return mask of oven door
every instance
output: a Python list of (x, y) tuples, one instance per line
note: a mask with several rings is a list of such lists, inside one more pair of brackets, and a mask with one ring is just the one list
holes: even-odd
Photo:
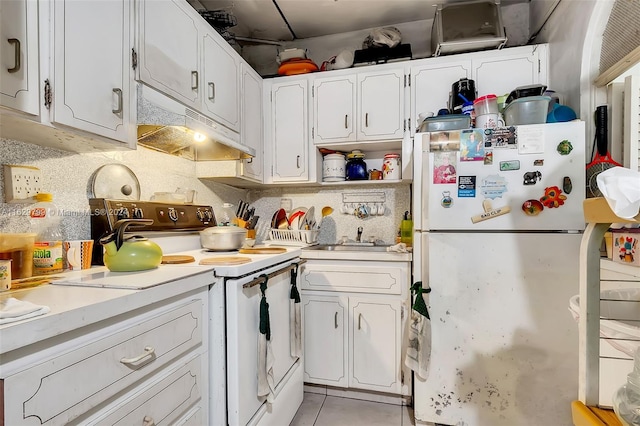
[[(292, 371), (300, 367), (301, 359), (291, 356), (290, 339), (290, 283), (291, 265), (298, 263), (298, 258), (240, 279), (227, 279), (225, 283), (227, 328), (227, 373), (228, 425), (245, 425), (249, 423), (259, 423), (259, 418), (252, 418), (266, 402), (265, 397), (257, 397), (258, 383), (258, 350), (259, 316), (261, 296), (259, 276), (263, 274), (271, 275), (265, 295), (269, 306), (269, 313), (271, 333), (271, 343), (274, 360), (273, 369), (276, 401), (272, 405), (272, 409), (280, 405), (277, 400), (280, 393), (291, 384), (289, 378), (293, 376)], [(302, 386), (300, 385), (299, 398), (298, 406), (302, 400)]]

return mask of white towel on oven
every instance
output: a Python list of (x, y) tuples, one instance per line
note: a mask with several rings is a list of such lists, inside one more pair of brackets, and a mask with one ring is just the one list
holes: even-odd
[(431, 349), (431, 326), (430, 319), (417, 312), (412, 309), (411, 314), (409, 328), (409, 342), (405, 358), (405, 365), (415, 372), (416, 375), (425, 380), (428, 378)]
[(302, 357), (301, 323), (301, 313), (300, 302), (296, 302), (294, 299), (290, 299), (290, 351), (292, 357)]
[(46, 314), (46, 313), (51, 312), (49, 306), (37, 305), (27, 301), (22, 301), (12, 297), (0, 301), (0, 324), (4, 324), (13, 322)]
[(274, 358), (271, 343), (271, 341), (266, 339), (266, 334), (258, 333), (258, 396), (265, 396), (268, 403), (272, 403), (274, 399), (274, 389), (275, 391), (273, 370)]

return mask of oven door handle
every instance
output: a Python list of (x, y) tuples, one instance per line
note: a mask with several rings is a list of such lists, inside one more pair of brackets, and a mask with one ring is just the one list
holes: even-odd
[[(277, 270), (271, 273), (267, 274), (268, 280), (275, 276), (280, 275), (296, 268), (305, 263), (306, 263), (306, 259), (301, 259), (300, 261), (294, 262), (283, 268)], [(264, 278), (260, 276), (244, 284), (242, 288), (249, 288), (260, 284), (264, 282)]]

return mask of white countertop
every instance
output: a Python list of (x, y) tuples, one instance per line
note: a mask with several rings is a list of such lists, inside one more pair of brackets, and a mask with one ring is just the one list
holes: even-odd
[[(146, 306), (155, 302), (186, 293), (211, 284), (215, 279), (212, 266), (199, 266), (188, 269), (181, 268), (179, 276), (172, 265), (162, 265), (158, 268), (150, 271), (131, 273), (140, 281), (149, 280), (149, 277), (172, 276), (174, 280), (142, 290), (71, 286), (46, 284), (36, 287), (9, 291), (0, 293), (0, 301), (10, 297), (50, 308), (50, 312), (40, 316), (0, 325), (0, 354), (49, 338)], [(96, 273), (104, 274), (105, 267), (94, 267), (80, 272), (66, 272), (58, 275), (65, 277), (83, 275), (87, 276)], [(120, 273), (120, 280), (127, 281), (127, 273)]]
[(370, 261), (382, 261), (387, 262), (391, 261), (404, 262), (410, 262), (412, 259), (412, 253), (385, 252), (369, 251), (351, 251), (315, 250), (311, 248), (309, 249), (302, 249), (301, 258), (306, 259), (329, 260), (347, 260)]

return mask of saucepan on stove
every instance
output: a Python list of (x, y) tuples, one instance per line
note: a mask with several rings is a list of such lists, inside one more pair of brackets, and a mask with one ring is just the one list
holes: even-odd
[(227, 251), (240, 249), (243, 245), (247, 237), (247, 229), (245, 228), (234, 226), (218, 226), (216, 227), (210, 227), (204, 230), (200, 231), (200, 236), (201, 246), (206, 249), (217, 251)]

